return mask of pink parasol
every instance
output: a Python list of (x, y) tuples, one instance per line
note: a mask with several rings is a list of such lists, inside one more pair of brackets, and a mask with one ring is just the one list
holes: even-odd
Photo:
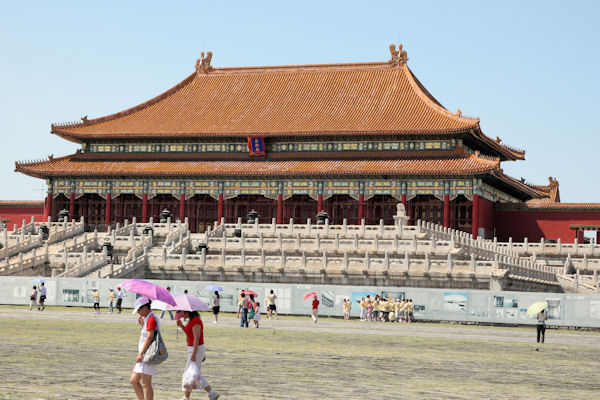
[(245, 290), (240, 293), (249, 294), (253, 294), (254, 296), (258, 296), (256, 292), (249, 290)]
[(172, 296), (175, 301), (176, 305), (171, 305), (161, 301), (156, 301), (152, 303), (152, 308), (156, 309), (165, 310), (190, 311), (209, 311), (210, 309), (207, 305), (194, 295), (188, 294), (172, 294)]
[(317, 296), (317, 292), (311, 292), (306, 295), (305, 294), (304, 300), (306, 300), (315, 296), (316, 294)]
[(120, 286), (126, 290), (135, 293), (142, 295), (154, 300), (158, 300), (171, 305), (175, 305), (176, 303), (170, 293), (163, 287), (157, 285), (153, 283), (142, 280), (136, 279), (131, 279), (123, 282)]

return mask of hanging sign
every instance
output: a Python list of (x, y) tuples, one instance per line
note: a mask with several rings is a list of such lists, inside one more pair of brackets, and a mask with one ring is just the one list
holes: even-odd
[(264, 137), (248, 137), (248, 143), (249, 155), (252, 156), (262, 156), (266, 155), (265, 150), (265, 148)]

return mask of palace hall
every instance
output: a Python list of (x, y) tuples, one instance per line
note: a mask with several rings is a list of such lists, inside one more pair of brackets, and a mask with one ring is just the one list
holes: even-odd
[[(504, 144), (500, 138), (490, 138), (482, 131), (480, 120), (447, 110), (430, 94), (408, 67), (406, 51), (391, 44), (389, 60), (365, 63), (239, 67), (213, 67), (212, 53), (202, 54), (192, 74), (169, 90), (133, 108), (98, 118), (83, 117), (79, 122), (51, 124), (51, 133), (82, 146), (72, 155), (16, 163), (16, 171), (46, 180), (48, 190), (44, 205), (44, 218), (56, 219), (62, 209), (68, 210), (72, 220), (84, 217), (87, 224), (101, 229), (134, 217), (139, 221), (158, 220), (161, 210), (168, 209), (176, 219), (188, 219), (191, 231), (201, 231), (216, 221), (233, 222), (256, 209), (261, 221), (283, 223), (291, 218), (302, 224), (324, 209), (332, 224), (359, 224), (363, 218), (366, 224), (392, 224), (398, 202), (403, 203), (412, 223), (418, 219), (469, 232), (486, 238), (512, 234), (509, 225), (498, 222), (498, 213), (525, 212), (556, 210), (560, 200), (557, 180), (551, 177), (546, 185), (534, 185), (504, 174), (501, 163), (523, 160), (526, 152)], [(572, 206), (576, 210), (598, 214), (598, 204)]]

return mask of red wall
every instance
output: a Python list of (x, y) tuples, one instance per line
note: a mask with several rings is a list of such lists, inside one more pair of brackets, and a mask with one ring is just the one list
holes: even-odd
[(507, 241), (509, 237), (513, 237), (513, 241), (523, 241), (524, 237), (527, 237), (529, 241), (539, 241), (542, 237), (548, 239), (556, 239), (560, 238), (563, 243), (571, 243), (575, 240), (576, 231), (570, 228), (570, 225), (600, 225), (600, 212), (596, 211), (580, 211), (542, 210), (538, 211), (534, 210), (495, 210), (495, 220), (496, 234), (499, 241)]
[(479, 203), (479, 222), (479, 231), (481, 232), (482, 227), (485, 231), (483, 238), (493, 238), (494, 230), (494, 218), (495, 214), (494, 209), (494, 203), (480, 196)]
[(0, 221), (6, 224), (7, 229), (13, 230), (14, 224), (22, 225), (22, 221), (24, 218), (28, 224), (31, 220), (32, 216), (36, 218), (34, 219), (41, 222), (43, 217), (43, 201), (0, 201)]

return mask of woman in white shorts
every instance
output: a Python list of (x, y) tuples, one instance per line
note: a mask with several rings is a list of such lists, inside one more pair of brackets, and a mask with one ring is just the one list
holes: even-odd
[(151, 300), (146, 297), (139, 297), (136, 301), (133, 313), (137, 312), (140, 316), (137, 322), (142, 326), (138, 348), (139, 352), (130, 379), (138, 400), (153, 400), (154, 396), (152, 384), (152, 377), (156, 372), (156, 365), (148, 365), (143, 362), (144, 355), (153, 339), (157, 329), (160, 327), (160, 322), (151, 309)]

